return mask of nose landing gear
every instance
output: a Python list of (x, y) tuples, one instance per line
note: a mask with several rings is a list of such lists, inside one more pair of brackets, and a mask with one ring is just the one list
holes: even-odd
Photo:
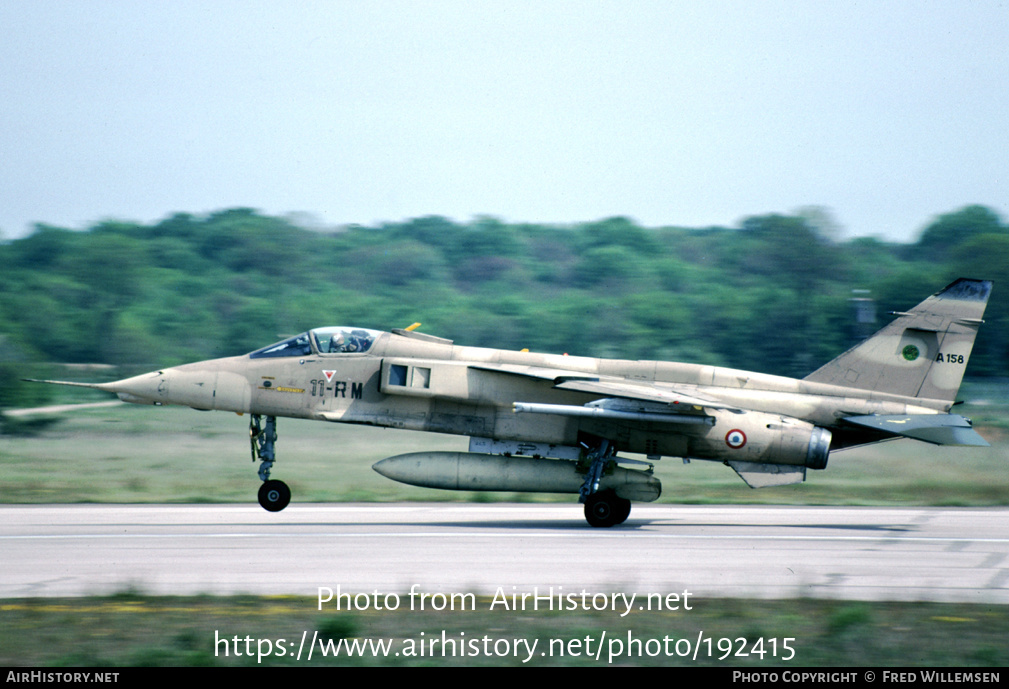
[(277, 439), (276, 426), (276, 418), (268, 415), (264, 426), (259, 415), (252, 415), (250, 422), (250, 437), (252, 460), (261, 462), (259, 469), (259, 476), (263, 483), (258, 493), (258, 499), (261, 506), (268, 511), (275, 512), (282, 510), (289, 504), (291, 496), (290, 488), (282, 481), (269, 479), (270, 471), (275, 461), (275, 443)]

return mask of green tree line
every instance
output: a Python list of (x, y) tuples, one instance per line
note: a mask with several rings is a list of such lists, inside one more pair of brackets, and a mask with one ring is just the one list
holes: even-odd
[[(314, 326), (349, 324), (385, 330), (421, 320), (424, 331), (471, 345), (611, 357), (689, 361), (802, 377), (887, 321), (887, 311), (906, 309), (959, 276), (995, 279), (995, 288), (968, 373), (974, 376), (1005, 376), (1009, 371), (1009, 226), (989, 207), (971, 206), (936, 217), (915, 243), (899, 244), (866, 237), (837, 242), (816, 213), (752, 216), (733, 228), (643, 227), (623, 216), (567, 226), (506, 223), (488, 216), (462, 223), (438, 216), (335, 230), (310, 229), (248, 209), (231, 209), (204, 216), (177, 214), (156, 223), (103, 222), (83, 231), (40, 225), (28, 237), (0, 243), (0, 393), (0, 406), (11, 404), (19, 373), (32, 362), (102, 363), (144, 369), (243, 353)], [(859, 325), (854, 317), (853, 290), (876, 301), (876, 325)]]

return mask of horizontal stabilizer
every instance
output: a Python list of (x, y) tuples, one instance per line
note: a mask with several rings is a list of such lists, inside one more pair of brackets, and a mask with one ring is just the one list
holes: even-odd
[(947, 414), (925, 414), (921, 415), (874, 415), (846, 417), (843, 421), (900, 436), (940, 445), (989, 446), (989, 443), (974, 430), (970, 421), (962, 416)]

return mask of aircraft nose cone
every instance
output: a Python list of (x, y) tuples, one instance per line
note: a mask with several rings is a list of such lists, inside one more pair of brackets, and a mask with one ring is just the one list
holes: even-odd
[(101, 385), (101, 388), (115, 393), (122, 401), (137, 404), (168, 404), (169, 384), (169, 376), (167, 371), (157, 371)]
[(188, 406), (200, 410), (220, 409), (244, 413), (250, 411), (251, 392), (249, 383), (242, 371), (236, 371), (233, 361), (221, 360), (217, 362), (207, 362), (164, 369), (109, 383), (92, 386), (116, 394), (125, 402), (139, 404), (172, 405)]

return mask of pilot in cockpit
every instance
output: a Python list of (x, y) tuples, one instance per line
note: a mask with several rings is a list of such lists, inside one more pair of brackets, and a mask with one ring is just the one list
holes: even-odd
[(348, 353), (363, 352), (367, 351), (372, 342), (372, 338), (367, 331), (361, 330), (354, 330), (348, 334), (342, 330), (330, 337), (328, 353)]
[(351, 352), (356, 351), (356, 347), (351, 343), (347, 341), (342, 331), (341, 331), (331, 337), (330, 343), (329, 352), (334, 353)]

